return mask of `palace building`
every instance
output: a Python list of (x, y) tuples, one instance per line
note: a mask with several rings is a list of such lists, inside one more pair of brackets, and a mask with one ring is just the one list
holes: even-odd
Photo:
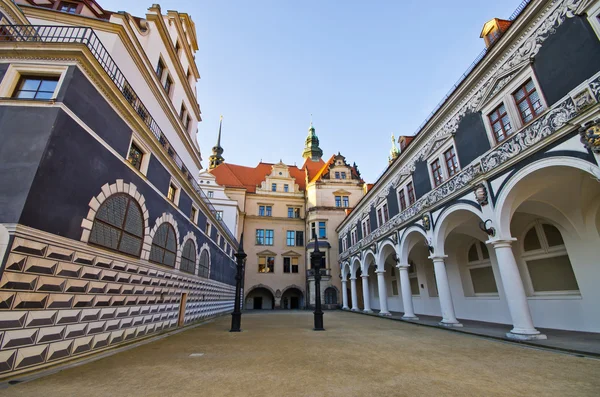
[(438, 316), (444, 326), (461, 327), (461, 319), (505, 324), (508, 337), (516, 339), (544, 339), (543, 328), (600, 332), (598, 247), (600, 236), (600, 0), (524, 0), (510, 18), (486, 22), (481, 35), (487, 46), (414, 136), (400, 138), (400, 153), (338, 228), (344, 308), (389, 315), (391, 311), (403, 313), (405, 319), (418, 322), (418, 316)]
[(200, 76), (193, 57), (198, 49), (194, 23), (189, 15), (173, 11), (164, 12), (155, 3), (144, 17), (106, 11), (95, 0), (0, 0), (0, 263), (0, 376), (7, 376), (77, 358), (208, 317), (230, 312), (234, 306), (236, 238), (196, 181), (202, 161), (196, 136), (200, 113), (195, 87)]
[[(339, 248), (335, 230), (346, 215), (363, 197), (365, 185), (355, 164), (350, 166), (341, 154), (331, 156), (327, 161), (323, 160), (318, 138), (311, 122), (303, 153), (304, 164), (300, 167), (278, 163), (259, 163), (255, 168), (225, 162), (222, 156), (224, 149), (220, 146), (221, 128), (210, 161), (210, 171), (201, 175), (200, 183), (222, 216), (237, 223), (229, 225), (244, 233), (244, 249), (247, 254), (244, 282), (244, 309), (297, 309), (314, 306), (315, 300), (314, 277), (311, 273), (310, 254), (315, 248), (314, 235), (318, 236), (319, 249), (324, 253), (321, 286), (321, 295), (326, 308), (338, 308), (341, 301), (341, 286), (338, 262)], [(237, 211), (232, 207), (231, 202), (237, 202)]]

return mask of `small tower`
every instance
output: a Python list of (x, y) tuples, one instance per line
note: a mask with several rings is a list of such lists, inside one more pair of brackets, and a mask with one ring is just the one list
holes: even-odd
[(305, 142), (305, 147), (301, 156), (305, 159), (309, 158), (313, 161), (318, 161), (322, 158), (323, 152), (319, 146), (319, 140), (315, 132), (315, 129), (313, 125), (311, 120), (310, 126), (308, 131), (308, 135)]
[(209, 169), (213, 169), (225, 161), (225, 160), (222, 156), (224, 149), (220, 146), (221, 134), (223, 116), (221, 114), (220, 119), (218, 137), (217, 144), (212, 149), (212, 154), (209, 158)]
[(400, 155), (400, 151), (397, 147), (395, 143), (395, 138), (393, 133), (391, 136), (392, 147), (390, 151), (390, 155), (388, 159), (390, 164)]

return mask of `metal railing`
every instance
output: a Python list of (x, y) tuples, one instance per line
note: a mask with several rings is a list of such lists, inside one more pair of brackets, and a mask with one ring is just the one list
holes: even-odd
[(88, 48), (91, 53), (144, 123), (149, 129), (168, 155), (190, 183), (213, 214), (230, 239), (237, 243), (236, 239), (222, 219), (217, 219), (216, 210), (202, 190), (194, 177), (189, 171), (139, 97), (115, 62), (110, 54), (92, 28), (88, 27), (69, 26), (33, 25), (0, 25), (0, 41), (22, 42), (67, 43), (82, 44)]

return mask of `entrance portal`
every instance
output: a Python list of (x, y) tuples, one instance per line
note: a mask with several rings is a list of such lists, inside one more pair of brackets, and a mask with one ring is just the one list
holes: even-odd
[(262, 309), (262, 297), (258, 296), (255, 296), (254, 299), (253, 305), (253, 309)]

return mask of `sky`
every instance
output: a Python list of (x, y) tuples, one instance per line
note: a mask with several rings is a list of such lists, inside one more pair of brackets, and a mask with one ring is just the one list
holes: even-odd
[[(198, 139), (205, 168), (217, 137), (219, 116), (223, 115), (222, 145), (226, 162), (254, 167), (259, 161), (303, 165), (302, 153), (311, 117), (326, 161), (331, 155), (341, 152), (350, 164), (356, 162), (364, 180), (371, 183), (386, 169), (392, 136), (412, 135), (485, 46), (483, 39), (479, 37), (483, 24), (494, 17), (508, 18), (522, 0), (429, 0), (302, 0), (161, 0), (162, 11), (175, 10), (188, 13), (195, 22), (199, 46), (196, 61), (201, 77), (197, 89), (203, 121), (199, 125)], [(144, 16), (148, 7), (158, 0), (98, 0), (99, 5), (110, 11), (126, 11), (136, 16)]]

